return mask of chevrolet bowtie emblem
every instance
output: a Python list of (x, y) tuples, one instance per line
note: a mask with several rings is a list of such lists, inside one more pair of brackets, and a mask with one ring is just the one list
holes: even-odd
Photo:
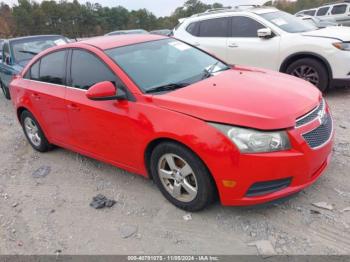
[(320, 125), (324, 125), (326, 121), (326, 114), (325, 110), (322, 110), (318, 112), (318, 119), (320, 123)]

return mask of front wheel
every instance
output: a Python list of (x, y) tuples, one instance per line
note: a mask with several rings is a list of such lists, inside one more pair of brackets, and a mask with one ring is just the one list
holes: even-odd
[(150, 167), (153, 179), (162, 193), (171, 203), (180, 208), (189, 211), (198, 211), (203, 209), (213, 202), (215, 198), (215, 187), (210, 174), (208, 170), (201, 160), (192, 152), (188, 149), (178, 144), (167, 142), (159, 145), (152, 151)]
[(322, 63), (315, 59), (309, 58), (304, 58), (296, 61), (290, 64), (287, 68), (286, 73), (305, 80), (311, 83), (317, 87), (320, 91), (325, 92), (329, 85), (329, 77), (328, 72), (326, 68)]
[(9, 90), (0, 80), (0, 85), (4, 95), (6, 99), (10, 100), (11, 99)]

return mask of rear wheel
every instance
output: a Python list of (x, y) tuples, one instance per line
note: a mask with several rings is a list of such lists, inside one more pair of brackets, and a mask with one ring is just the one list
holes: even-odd
[(0, 85), (4, 95), (6, 99), (10, 100), (11, 99), (9, 91), (10, 90), (6, 87), (5, 86), (0, 80)]
[(329, 84), (329, 79), (328, 72), (326, 68), (322, 63), (315, 59), (309, 58), (304, 58), (296, 61), (290, 64), (287, 68), (286, 73), (303, 79), (311, 83), (317, 87), (320, 91), (324, 92), (328, 88)]
[(50, 150), (51, 149), (51, 145), (50, 144), (46, 138), (40, 126), (35, 118), (31, 113), (27, 111), (23, 111), (21, 115), (21, 123), (26, 137), (29, 142), (34, 149), (40, 152), (46, 152)]
[(176, 143), (167, 142), (159, 145), (154, 149), (151, 156), (150, 167), (154, 181), (157, 185), (162, 193), (171, 203), (180, 208), (189, 211), (198, 211), (203, 209), (213, 202), (215, 198), (215, 186), (212, 180), (209, 172), (201, 160), (192, 152), (188, 149)]

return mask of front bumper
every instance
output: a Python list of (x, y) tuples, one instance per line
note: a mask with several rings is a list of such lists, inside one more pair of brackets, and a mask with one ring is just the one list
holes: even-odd
[[(292, 149), (287, 151), (270, 153), (256, 154), (241, 154), (237, 157), (233, 157), (230, 161), (225, 160), (218, 162), (214, 168), (223, 175), (215, 178), (220, 196), (221, 203), (224, 205), (240, 206), (260, 204), (282, 198), (298, 192), (314, 183), (323, 173), (329, 164), (331, 157), (334, 135), (333, 128), (329, 139), (322, 146), (312, 149), (302, 135), (320, 127), (320, 123), (316, 120), (306, 125), (288, 130), (289, 137), (292, 145)], [(248, 196), (249, 189), (256, 183), (269, 181), (282, 180), (285, 179), (291, 179), (291, 183), (286, 187), (274, 192), (253, 196)], [(222, 182), (227, 180), (234, 181), (234, 186), (228, 187)]]

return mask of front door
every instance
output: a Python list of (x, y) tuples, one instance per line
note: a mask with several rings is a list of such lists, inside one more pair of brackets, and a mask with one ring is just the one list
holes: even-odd
[(232, 32), (228, 40), (228, 63), (233, 64), (251, 66), (271, 69), (279, 71), (279, 60), (280, 40), (280, 36), (276, 35), (270, 38), (259, 38), (256, 31), (266, 27), (252, 18), (244, 16), (232, 16), (232, 26), (231, 24)]
[(119, 100), (97, 101), (89, 100), (86, 96), (86, 91), (94, 84), (104, 81), (110, 81), (115, 84), (116, 88), (123, 88), (121, 82), (115, 74), (97, 57), (91, 53), (83, 50), (73, 50), (71, 57), (71, 67), (70, 86), (67, 90), (66, 100), (69, 120), (73, 133), (73, 145), (83, 151), (88, 155), (92, 153), (94, 157), (100, 158), (120, 164), (128, 166), (132, 164), (129, 155), (133, 147), (133, 140), (135, 129), (135, 121), (132, 117), (134, 107), (134, 103), (127, 100), (117, 101)]

